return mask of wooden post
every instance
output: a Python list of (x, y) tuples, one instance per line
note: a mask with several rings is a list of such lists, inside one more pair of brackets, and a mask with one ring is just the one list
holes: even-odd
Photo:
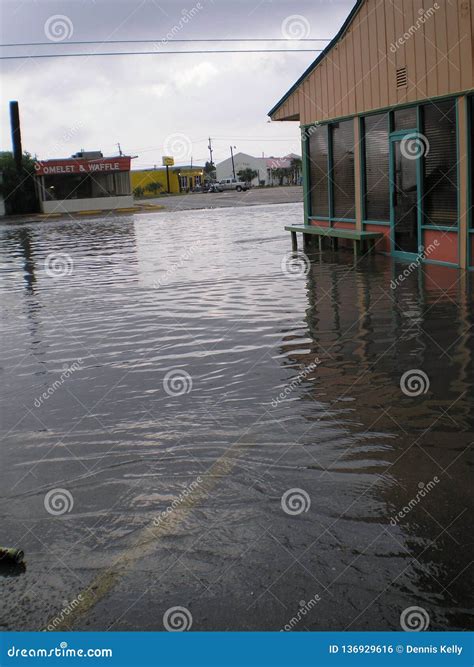
[(297, 233), (293, 231), (291, 231), (291, 235), (292, 249), (293, 251), (297, 251), (298, 248), (297, 243)]

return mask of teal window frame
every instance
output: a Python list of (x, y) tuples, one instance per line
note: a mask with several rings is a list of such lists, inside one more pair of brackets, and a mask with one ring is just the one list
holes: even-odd
[[(342, 218), (334, 216), (333, 178), (333, 160), (332, 137), (332, 124), (335, 122), (341, 122), (353, 120), (355, 116), (340, 118), (336, 121), (321, 123), (315, 123), (302, 126), (302, 130), (306, 135), (308, 127), (313, 127), (317, 125), (327, 127), (328, 137), (328, 155), (327, 162), (328, 184), (328, 200), (329, 216), (321, 216), (313, 214), (311, 204), (310, 189), (311, 185), (310, 180), (309, 151), (308, 146), (306, 145), (307, 175), (307, 183), (305, 183), (305, 196), (307, 215), (305, 213), (305, 220), (309, 224), (311, 220), (328, 222), (330, 228), (335, 223), (341, 222), (355, 224), (356, 218)], [(354, 162), (354, 176), (355, 188), (359, 187), (355, 178), (356, 170), (356, 166)], [(309, 143), (309, 137), (302, 140), (303, 145)]]

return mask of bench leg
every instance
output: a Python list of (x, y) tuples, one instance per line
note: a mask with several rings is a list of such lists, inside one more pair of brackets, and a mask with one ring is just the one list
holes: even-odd
[(359, 241), (355, 239), (353, 241), (354, 256), (358, 256), (360, 253), (360, 241)]
[(333, 250), (337, 250), (338, 248), (338, 239), (337, 237), (333, 237), (332, 240), (332, 244)]
[(293, 251), (297, 251), (298, 248), (297, 243), (297, 233), (293, 231), (291, 231), (291, 237), (292, 249)]
[(322, 251), (322, 237), (320, 234), (318, 237), (318, 243), (319, 251)]

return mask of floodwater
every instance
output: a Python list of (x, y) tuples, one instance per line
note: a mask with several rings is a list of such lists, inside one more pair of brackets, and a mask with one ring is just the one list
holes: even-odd
[(400, 614), (412, 606), (423, 608), (421, 621), (436, 630), (468, 628), (472, 622), (472, 478), (474, 419), (473, 275), (431, 266), (413, 270), (391, 287), (405, 266), (382, 256), (363, 259), (355, 268), (351, 252), (309, 252), (309, 272), (288, 271), (283, 260), (291, 246), (282, 225), (303, 220), (300, 203), (224, 210), (175, 212), (0, 226), (2, 358), (2, 437), (0, 445), (0, 544), (25, 549), (26, 568), (0, 569), (1, 628), (31, 630), (52, 627), (97, 630), (163, 630), (165, 612), (178, 605), (193, 630), (342, 630), (400, 629)]

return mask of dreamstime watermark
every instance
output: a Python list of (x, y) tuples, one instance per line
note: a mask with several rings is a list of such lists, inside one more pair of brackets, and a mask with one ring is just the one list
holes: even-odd
[(163, 616), (163, 625), (168, 632), (181, 632), (190, 630), (192, 626), (193, 620), (192, 614), (187, 608), (180, 606), (176, 606), (168, 609)]
[(178, 397), (191, 392), (193, 385), (192, 377), (183, 369), (172, 369), (166, 373), (163, 382), (163, 387), (165, 391), (169, 396)]
[(53, 42), (60, 42), (71, 38), (74, 32), (73, 23), (68, 16), (59, 14), (50, 16), (46, 21), (44, 25), (44, 31), (46, 38)]
[(426, 136), (418, 132), (413, 132), (406, 135), (400, 142), (400, 152), (406, 159), (415, 160), (428, 155), (430, 148), (429, 141)]
[(192, 142), (188, 135), (181, 133), (174, 133), (165, 137), (164, 146), (164, 154), (172, 156), (178, 160), (181, 161), (189, 157), (192, 153)]
[(293, 515), (298, 515), (309, 510), (311, 505), (311, 501), (309, 495), (305, 490), (298, 488), (291, 488), (282, 495), (281, 502), (281, 507), (286, 514)]
[(320, 594), (316, 594), (307, 602), (303, 601), (305, 600), (300, 601), (300, 608), (295, 616), (292, 617), (280, 630), (280, 632), (287, 632), (292, 630), (321, 600)]
[(82, 357), (73, 362), (70, 366), (66, 364), (64, 369), (59, 378), (52, 383), (40, 396), (35, 398), (34, 403), (35, 408), (40, 408), (42, 404), (52, 396), (65, 382), (73, 373), (82, 368), (83, 362)]
[(81, 603), (84, 599), (82, 594), (80, 594), (70, 602), (64, 601), (65, 606), (61, 611), (48, 625), (45, 629), (45, 631), (55, 631), (63, 622)]
[(312, 135), (316, 133), (321, 125), (321, 123), (315, 123), (301, 129), (301, 140), (304, 142), (310, 139)]
[(172, 277), (188, 260), (192, 258), (194, 254), (200, 246), (201, 242), (200, 240), (197, 240), (194, 245), (187, 249), (185, 253), (180, 257), (178, 262), (173, 263), (170, 268), (166, 270), (166, 271), (158, 280), (153, 283), (153, 287), (157, 289), (161, 287), (170, 283)]
[(293, 279), (296, 279), (308, 274), (311, 265), (308, 257), (303, 251), (290, 251), (283, 256), (280, 264), (282, 272), (287, 276)]
[(400, 625), (403, 630), (407, 632), (418, 632), (427, 630), (429, 626), (430, 620), (429, 614), (424, 608), (416, 606), (412, 606), (402, 610), (400, 617)]
[(419, 489), (415, 496), (394, 516), (390, 520), (390, 525), (395, 526), (413, 510), (436, 486), (440, 481), (439, 476), (434, 476), (433, 479), (426, 483), (422, 482), (419, 482), (418, 487)]
[(390, 48), (390, 52), (395, 53), (402, 46), (423, 26), (427, 19), (432, 18), (437, 10), (441, 7), (439, 5), (436, 1), (433, 6), (426, 11), (422, 8), (418, 10), (419, 16), (406, 32), (394, 42), (391, 43)]
[(430, 381), (428, 375), (423, 371), (419, 369), (410, 369), (403, 374), (400, 380), (400, 388), (405, 395), (411, 397), (416, 397), (428, 392), (430, 385)]
[(416, 258), (408, 265), (396, 279), (391, 279), (390, 286), (392, 290), (396, 289), (413, 271), (421, 265), (422, 261), (431, 255), (440, 245), (440, 244), (437, 238), (426, 248), (420, 245), (419, 252)]
[(192, 19), (204, 8), (201, 2), (197, 2), (190, 10), (183, 8), (181, 14), (182, 14), (179, 20), (154, 47), (157, 51), (162, 46), (166, 45), (175, 38)]
[(158, 517), (153, 520), (153, 525), (157, 527), (175, 510), (184, 502), (185, 502), (190, 495), (202, 484), (203, 480), (200, 475), (194, 481), (190, 483), (166, 509), (162, 511)]
[(301, 384), (312, 371), (316, 369), (321, 362), (318, 357), (316, 360), (312, 362), (307, 366), (297, 375), (295, 379), (290, 382), (285, 388), (277, 397), (272, 399), (271, 404), (273, 408), (277, 407), (279, 403), (283, 402), (294, 389)]
[(303, 39), (309, 36), (311, 29), (310, 23), (306, 17), (298, 14), (288, 16), (284, 19), (281, 25), (281, 34), (285, 39), (294, 40)]
[(74, 500), (72, 494), (66, 489), (60, 488), (56, 488), (47, 492), (44, 499), (44, 507), (48, 513), (54, 516), (59, 516), (72, 511), (74, 504)]
[(72, 275), (74, 264), (72, 257), (67, 253), (49, 253), (44, 261), (44, 266), (45, 272), (49, 277), (56, 278), (60, 278)]

